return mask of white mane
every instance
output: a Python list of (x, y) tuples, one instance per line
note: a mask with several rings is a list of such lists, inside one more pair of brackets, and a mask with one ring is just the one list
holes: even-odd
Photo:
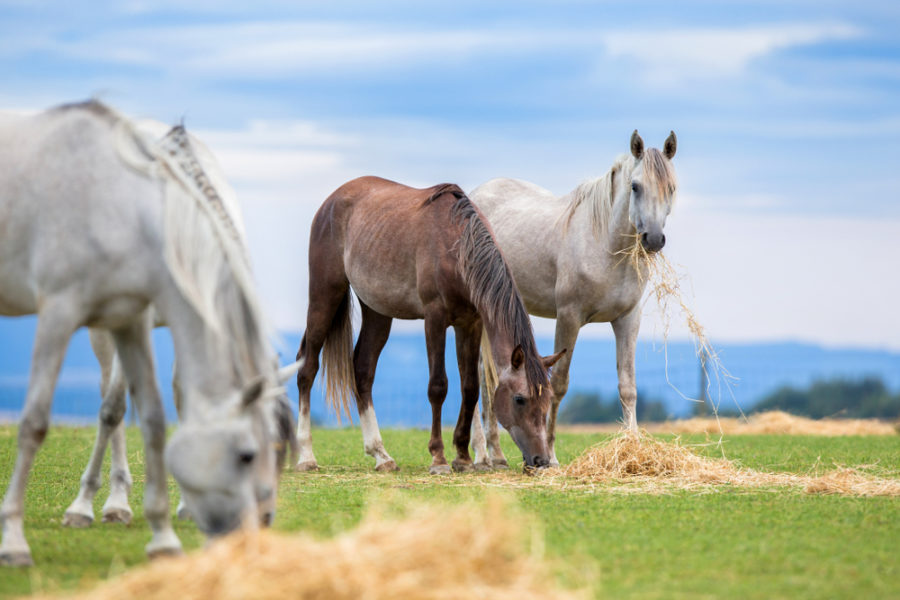
[(242, 224), (231, 218), (228, 206), (198, 159), (188, 135), (183, 127), (175, 127), (160, 141), (149, 141), (124, 117), (119, 116), (119, 131), (139, 142), (140, 152), (146, 156), (137, 158), (121, 134), (117, 146), (123, 159), (131, 166), (165, 181), (164, 231), (165, 235), (165, 261), (179, 290), (207, 324), (212, 343), (227, 348), (236, 382), (246, 382), (250, 377), (270, 371), (273, 364), (267, 341), (268, 333), (256, 293), (245, 248)]
[(578, 207), (582, 205), (586, 206), (589, 212), (593, 233), (598, 239), (607, 235), (617, 194), (615, 187), (616, 176), (620, 173), (625, 173), (629, 179), (635, 164), (635, 160), (631, 155), (623, 154), (617, 158), (608, 172), (600, 177), (587, 180), (579, 184), (571, 194), (572, 199), (564, 215), (564, 227), (567, 227)]

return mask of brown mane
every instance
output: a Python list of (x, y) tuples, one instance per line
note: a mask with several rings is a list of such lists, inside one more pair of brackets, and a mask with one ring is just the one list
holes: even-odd
[(533, 397), (541, 399), (540, 387), (548, 384), (547, 374), (535, 344), (531, 322), (508, 266), (489, 229), (471, 201), (456, 185), (440, 186), (441, 193), (452, 193), (456, 199), (451, 212), (454, 222), (464, 227), (459, 242), (459, 267), (474, 304), (483, 318), (489, 321), (514, 340), (524, 350), (526, 377)]

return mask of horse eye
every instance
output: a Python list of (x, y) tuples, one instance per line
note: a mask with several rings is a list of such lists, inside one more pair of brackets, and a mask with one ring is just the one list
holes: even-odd
[(524, 406), (525, 404), (525, 400), (524, 396), (516, 394), (514, 398), (515, 403), (519, 406)]
[(248, 465), (254, 461), (256, 453), (253, 451), (240, 451), (238, 454), (238, 459), (240, 463), (244, 465)]
[(640, 191), (640, 186), (638, 183), (634, 182), (631, 184), (632, 191), (636, 193)]

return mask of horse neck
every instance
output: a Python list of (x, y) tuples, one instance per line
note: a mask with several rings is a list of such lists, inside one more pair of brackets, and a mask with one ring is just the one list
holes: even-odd
[(193, 307), (175, 288), (155, 303), (170, 330), (175, 352), (176, 372), (177, 381), (185, 397), (189, 411), (202, 410), (202, 406), (192, 406), (192, 400), (199, 398), (209, 400), (225, 397), (239, 388), (240, 383), (236, 379), (225, 341), (211, 329), (207, 323)]

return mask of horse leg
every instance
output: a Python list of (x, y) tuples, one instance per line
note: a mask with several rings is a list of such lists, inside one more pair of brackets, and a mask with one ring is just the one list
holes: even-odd
[[(179, 379), (177, 365), (177, 361), (174, 360), (172, 370), (172, 387), (173, 401), (179, 420), (181, 420), (183, 413), (183, 394)], [(176, 510), (176, 517), (180, 520), (191, 520), (191, 515), (185, 504), (183, 497), (180, 497)]]
[(481, 326), (471, 326), (467, 328), (455, 326), (456, 349), (461, 383), (462, 401), (459, 415), (453, 438), (457, 456), (452, 463), (453, 470), (459, 472), (475, 471), (469, 452), (470, 432), (472, 428), (473, 415), (478, 401), (479, 387), (478, 365), (480, 352)]
[[(325, 272), (326, 282), (314, 277), (311, 268), (309, 303), (306, 329), (296, 356), (297, 360), (305, 359), (297, 375), (297, 381), (299, 396), (298, 437), (298, 461), (296, 467), (297, 471), (310, 471), (318, 469), (317, 462), (313, 453), (311, 437), (310, 391), (319, 368), (319, 355), (339, 309), (349, 290), (349, 283), (341, 271), (340, 277)], [(311, 255), (310, 262), (312, 266), (314, 259)]]
[(569, 369), (574, 351), (578, 333), (582, 324), (582, 320), (570, 312), (558, 312), (555, 334), (554, 352), (558, 352), (564, 349), (568, 350), (559, 359), (553, 367), (550, 382), (554, 393), (548, 416), (547, 432), (551, 467), (559, 467), (559, 462), (555, 450), (556, 425), (558, 410), (561, 402), (567, 391), (569, 382)]
[(90, 329), (91, 345), (101, 367), (101, 389), (102, 401), (99, 413), (97, 435), (91, 457), (82, 477), (78, 496), (66, 510), (62, 521), (63, 525), (78, 528), (90, 526), (93, 521), (93, 500), (101, 484), (101, 468), (107, 444), (112, 438), (112, 450), (110, 473), (110, 495), (103, 509), (104, 521), (130, 522), (132, 515), (128, 500), (132, 482), (124, 449), (124, 429), (123, 418), (126, 408), (126, 384), (115, 351), (114, 341), (108, 330)]
[(153, 354), (150, 339), (150, 326), (149, 313), (145, 313), (131, 324), (113, 332), (117, 351), (132, 391), (132, 400), (138, 414), (145, 445), (146, 481), (144, 503), (144, 512), (152, 531), (152, 539), (145, 549), (149, 557), (181, 554), (181, 545), (170, 524), (167, 483), (163, 457), (165, 442), (165, 418), (161, 397), (156, 383)]
[(488, 388), (483, 371), (483, 359), (480, 363), (481, 374), (480, 379), (482, 406), (482, 421), (487, 424), (487, 442), (490, 467), (494, 469), (509, 469), (509, 464), (500, 446), (499, 437), (499, 429), (496, 415), (493, 409), (493, 396), (494, 390)]
[(378, 426), (371, 392), (378, 359), (383, 348), (388, 339), (392, 323), (392, 319), (376, 312), (360, 301), (362, 316), (362, 323), (354, 354), (354, 366), (356, 387), (358, 394), (356, 401), (363, 437), (365, 452), (376, 459), (375, 471), (398, 471), (396, 463), (385, 450)]
[[(491, 470), (490, 458), (487, 447), (487, 443), (481, 418), (479, 406), (481, 402), (479, 400), (476, 404), (472, 421), (471, 442), (475, 457), (474, 466), (476, 470)], [(479, 359), (478, 369), (480, 375), (482, 371), (482, 366)]]
[(15, 566), (27, 566), (33, 564), (30, 550), (24, 532), (24, 495), (28, 476), (36, 454), (44, 440), (49, 426), (51, 405), (55, 386), (70, 337), (79, 325), (79, 320), (72, 310), (70, 300), (51, 297), (45, 303), (39, 315), (32, 356), (28, 391), (18, 430), (18, 451), (14, 468), (0, 512), (2, 524), (2, 541), (0, 545), (0, 565)]
[(442, 406), (447, 394), (448, 382), (445, 367), (445, 352), (447, 319), (442, 307), (430, 310), (426, 309), (425, 318), (425, 334), (429, 368), (428, 398), (432, 409), (432, 422), (431, 435), (428, 448), (433, 458), (429, 473), (434, 474), (447, 474), (451, 471), (444, 455), (444, 446), (442, 438), (441, 423)]
[(622, 407), (625, 426), (632, 432), (637, 432), (636, 405), (637, 396), (636, 392), (635, 365), (636, 341), (640, 325), (641, 315), (640, 304), (637, 304), (630, 312), (611, 322), (616, 340), (616, 350), (619, 394)]

